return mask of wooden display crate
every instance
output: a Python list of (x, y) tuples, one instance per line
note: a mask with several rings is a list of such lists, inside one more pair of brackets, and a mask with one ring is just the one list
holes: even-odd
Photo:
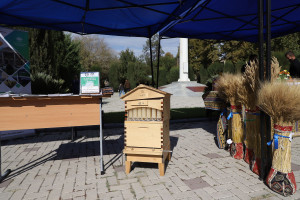
[(125, 166), (127, 175), (131, 170), (131, 162), (143, 162), (158, 163), (160, 174), (162, 177), (165, 172), (165, 161), (166, 159), (170, 160), (171, 156), (170, 147), (169, 126), (170, 114), (170, 94), (154, 88), (144, 85), (140, 85), (120, 98), (125, 101), (125, 104), (124, 151), (126, 158)]

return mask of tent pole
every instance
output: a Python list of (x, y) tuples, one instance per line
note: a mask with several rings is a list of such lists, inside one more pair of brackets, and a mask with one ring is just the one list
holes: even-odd
[[(266, 5), (267, 9), (266, 18), (266, 31), (267, 35), (266, 42), (266, 78), (269, 82), (271, 79), (271, 11), (271, 0), (267, 0)], [(266, 115), (266, 141), (271, 141), (271, 120), (269, 115)], [(266, 165), (266, 169), (269, 171), (270, 167), (271, 169), (272, 161), (272, 148), (271, 146), (267, 146), (267, 157), (266, 161), (267, 161)]]
[(160, 44), (161, 38), (159, 35), (158, 44), (158, 48), (157, 52), (158, 50), (157, 54), (158, 52), (157, 59), (157, 82), (156, 87), (158, 90), (159, 84), (159, 68), (160, 54), (161, 50), (160, 52)]
[(152, 56), (153, 58), (152, 53), (152, 46), (151, 35), (149, 38), (150, 52), (150, 63), (151, 67), (152, 81), (152, 87), (154, 87), (154, 80), (153, 67), (153, 63)]
[[(264, 29), (264, 0), (258, 0), (258, 13), (259, 25), (258, 46), (259, 54), (258, 52), (259, 62), (259, 77), (261, 82), (265, 81), (264, 80), (264, 47), (263, 45), (264, 41), (264, 37), (263, 33)], [(261, 180), (264, 180), (265, 176), (265, 133), (264, 135), (265, 129), (265, 115), (263, 111), (261, 111), (260, 118), (260, 124), (261, 148), (261, 162), (260, 171), (259, 175)]]
[(266, 15), (266, 37), (267, 35), (266, 42), (266, 80), (270, 81), (271, 77), (271, 0), (267, 0), (266, 3), (267, 10)]

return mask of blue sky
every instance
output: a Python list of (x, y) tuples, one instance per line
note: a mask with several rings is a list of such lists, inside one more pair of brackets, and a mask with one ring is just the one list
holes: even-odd
[[(124, 50), (128, 48), (134, 52), (136, 56), (140, 56), (142, 54), (143, 46), (144, 45), (145, 45), (147, 39), (146, 38), (134, 37), (127, 37), (115, 36), (103, 35), (99, 35), (99, 37), (104, 38), (105, 41), (108, 45), (110, 47), (118, 53), (123, 50)], [(165, 39), (161, 40), (161, 45), (164, 52), (169, 52), (176, 56), (178, 50), (179, 42), (179, 38), (176, 38), (172, 39)]]

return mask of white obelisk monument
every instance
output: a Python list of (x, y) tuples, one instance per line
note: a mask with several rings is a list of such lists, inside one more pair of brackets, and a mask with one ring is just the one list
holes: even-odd
[(180, 38), (180, 56), (179, 54), (180, 63), (179, 78), (178, 82), (190, 81), (189, 77), (188, 76), (188, 39), (186, 38)]

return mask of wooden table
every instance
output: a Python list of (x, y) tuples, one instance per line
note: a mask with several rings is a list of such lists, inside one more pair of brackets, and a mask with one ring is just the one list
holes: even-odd
[[(95, 125), (100, 125), (100, 166), (101, 174), (104, 174), (103, 163), (103, 150), (102, 117), (102, 97), (110, 97), (110, 95), (36, 95), (25, 95), (23, 96), (18, 96), (0, 97), (0, 111), (1, 115), (0, 122), (0, 131), (49, 128), (82, 126)], [(0, 147), (0, 182), (8, 175), (10, 171), (5, 172), (3, 176), (1, 174), (1, 145)]]

